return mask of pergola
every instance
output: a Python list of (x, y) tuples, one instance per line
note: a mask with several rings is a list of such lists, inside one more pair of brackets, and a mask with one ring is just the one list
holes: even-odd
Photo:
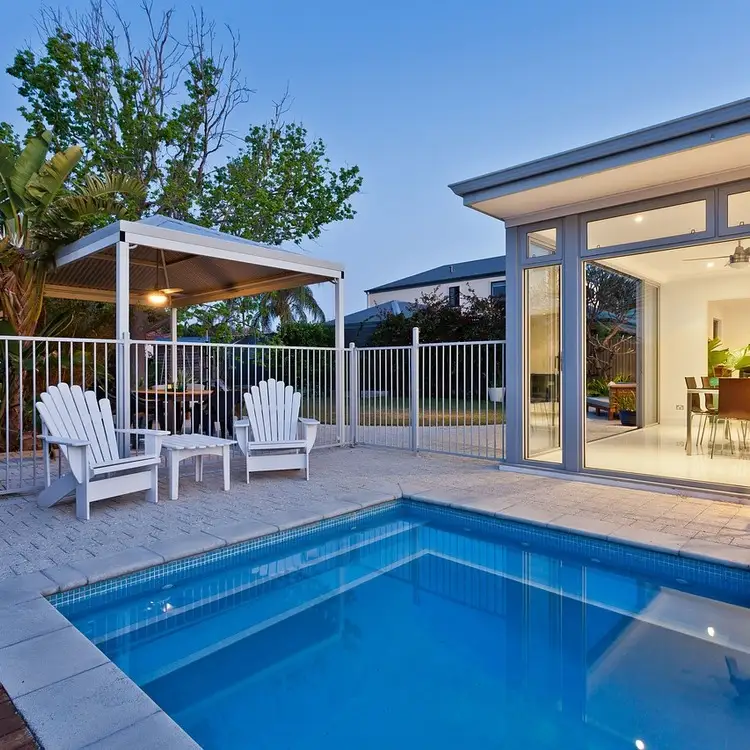
[[(47, 280), (46, 295), (50, 297), (115, 303), (116, 312), (115, 336), (124, 351), (130, 339), (129, 309), (132, 304), (149, 304), (148, 294), (160, 289), (180, 289), (179, 293), (168, 295), (165, 306), (171, 309), (171, 334), (173, 343), (177, 341), (177, 308), (330, 281), (335, 285), (335, 347), (342, 354), (344, 347), (344, 270), (342, 265), (250, 241), (228, 234), (167, 217), (157, 215), (137, 221), (118, 221), (58, 250), (56, 254), (56, 267)], [(118, 353), (117, 380), (117, 419), (120, 427), (128, 427), (130, 418), (130, 357)], [(343, 367), (337, 367), (337, 412), (339, 425), (343, 414)]]

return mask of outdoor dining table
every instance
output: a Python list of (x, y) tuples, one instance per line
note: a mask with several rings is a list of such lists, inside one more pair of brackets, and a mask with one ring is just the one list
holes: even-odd
[[(200, 400), (213, 394), (213, 389), (197, 388), (186, 388), (182, 390), (159, 388), (138, 388), (135, 392), (139, 400), (154, 403), (154, 407), (159, 404), (164, 405), (167, 421), (174, 413), (177, 417), (177, 425), (171, 425), (178, 428), (169, 431), (178, 432), (182, 425), (182, 404)], [(174, 411), (170, 405), (172, 401), (175, 405)]]
[(697, 388), (687, 388), (686, 407), (687, 430), (686, 431), (686, 451), (687, 455), (692, 455), (692, 417), (694, 416), (691, 411), (691, 395), (696, 394), (714, 395), (718, 398), (719, 391), (718, 387), (709, 387), (707, 388), (699, 387)]

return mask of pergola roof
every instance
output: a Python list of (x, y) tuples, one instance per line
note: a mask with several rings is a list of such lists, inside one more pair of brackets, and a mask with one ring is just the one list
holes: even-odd
[(157, 263), (159, 268), (159, 287), (182, 288), (182, 292), (172, 298), (172, 306), (178, 307), (227, 299), (343, 278), (343, 265), (282, 249), (249, 241), (232, 235), (163, 216), (157, 215), (137, 221), (118, 221), (58, 250), (55, 269), (49, 276), (45, 294), (51, 297), (114, 302), (118, 242), (126, 242), (130, 245), (129, 258), (130, 300), (133, 304), (143, 302), (146, 294), (157, 287)]

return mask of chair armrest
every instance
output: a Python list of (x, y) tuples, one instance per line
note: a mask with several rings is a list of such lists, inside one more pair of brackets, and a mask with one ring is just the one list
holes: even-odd
[(56, 444), (68, 447), (82, 447), (90, 445), (90, 441), (74, 438), (50, 435), (41, 435), (40, 437), (42, 441), (52, 444)]
[(240, 420), (235, 420), (233, 424), (234, 430), (234, 436), (240, 449), (244, 455), (247, 455), (248, 445), (250, 438), (250, 423), (249, 419), (244, 419)]
[(115, 433), (120, 433), (138, 435), (158, 435), (163, 437), (171, 434), (169, 431), (148, 429), (142, 428), (137, 429), (125, 428), (115, 428)]
[(298, 421), (298, 436), (306, 442), (306, 452), (309, 453), (314, 445), (316, 439), (318, 426), (320, 424), (318, 420), (309, 418), (300, 418)]

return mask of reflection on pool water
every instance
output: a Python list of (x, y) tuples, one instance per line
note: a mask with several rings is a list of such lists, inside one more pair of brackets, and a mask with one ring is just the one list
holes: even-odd
[(750, 727), (750, 573), (455, 511), (403, 501), (296, 531), (284, 533), (53, 597), (54, 604), (205, 748), (389, 748), (463, 748), (705, 750), (747, 747)]

